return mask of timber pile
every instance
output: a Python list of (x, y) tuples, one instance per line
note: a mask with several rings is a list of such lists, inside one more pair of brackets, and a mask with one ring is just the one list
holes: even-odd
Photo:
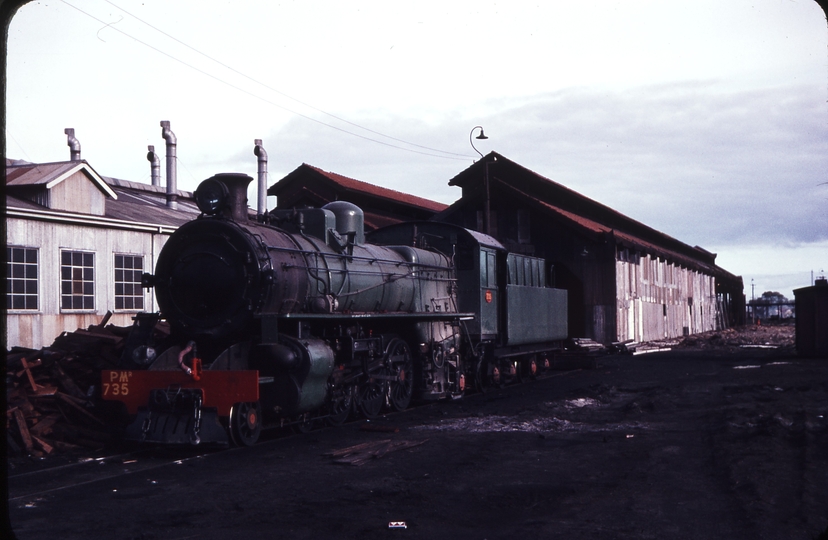
[(428, 439), (416, 441), (410, 440), (403, 440), (393, 441), (389, 439), (364, 443), (353, 446), (324, 453), (323, 456), (328, 456), (332, 458), (333, 463), (360, 466), (371, 461), (381, 458), (387, 454), (396, 451), (415, 447), (424, 444)]
[(6, 393), (7, 397), (6, 430), (9, 455), (33, 455), (38, 457), (55, 452), (102, 448), (112, 441), (112, 435), (120, 419), (112, 404), (99, 400), (101, 369), (116, 369), (124, 342), (131, 328), (106, 325), (111, 314), (107, 314), (101, 324), (71, 332), (64, 332), (51, 346), (38, 350), (14, 347), (6, 355)]
[(607, 352), (606, 347), (602, 344), (595, 341), (589, 338), (571, 338), (567, 344), (567, 350), (583, 352), (590, 354), (603, 354)]

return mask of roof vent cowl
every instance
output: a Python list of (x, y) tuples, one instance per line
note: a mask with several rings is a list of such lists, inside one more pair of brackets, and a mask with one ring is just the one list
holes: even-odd
[(147, 160), (151, 162), (151, 184), (154, 186), (161, 186), (160, 175), (160, 159), (156, 153), (154, 145), (148, 145)]
[(66, 128), (64, 131), (67, 136), (67, 143), (70, 148), (70, 161), (81, 161), (81, 146), (79, 142), (75, 137), (75, 132), (74, 128)]
[(177, 209), (177, 140), (170, 128), (170, 121), (161, 121), (160, 125), (162, 128), (162, 136), (166, 142), (166, 151), (167, 197), (167, 206), (171, 209)]
[(263, 147), (261, 139), (254, 139), (254, 155), (258, 157), (257, 200), (257, 214), (260, 221), (267, 212), (267, 166), (268, 158), (267, 153)]

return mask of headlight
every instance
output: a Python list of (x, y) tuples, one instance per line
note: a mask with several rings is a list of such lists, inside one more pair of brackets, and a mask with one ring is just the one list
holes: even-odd
[(213, 179), (209, 179), (202, 182), (195, 191), (195, 198), (198, 208), (205, 214), (210, 215), (214, 215), (220, 212), (227, 204), (229, 194), (227, 188), (223, 183)]

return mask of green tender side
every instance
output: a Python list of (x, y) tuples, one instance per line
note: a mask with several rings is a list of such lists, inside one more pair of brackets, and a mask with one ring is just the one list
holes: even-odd
[(516, 345), (561, 340), (568, 337), (567, 318), (567, 291), (562, 289), (526, 286), (508, 285), (506, 289), (506, 297), (508, 317), (506, 331), (507, 345)]

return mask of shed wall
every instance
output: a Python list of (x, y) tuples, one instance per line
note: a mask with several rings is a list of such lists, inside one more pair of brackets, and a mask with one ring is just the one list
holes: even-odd
[[(139, 311), (158, 311), (153, 290), (144, 291), (144, 310), (115, 310), (114, 254), (143, 255), (144, 272), (152, 272), (161, 248), (170, 234), (111, 229), (23, 219), (7, 219), (6, 245), (38, 249), (38, 309), (34, 311), (10, 310), (6, 311), (7, 345), (40, 348), (49, 345), (63, 332), (98, 324), (108, 310), (114, 313), (109, 323), (121, 326), (130, 326), (135, 313)], [(61, 282), (61, 249), (67, 249), (95, 253), (94, 270), (94, 310), (60, 310)]]
[(616, 263), (617, 318), (617, 341), (632, 340), (638, 342), (672, 338), (717, 329), (717, 299), (715, 291), (715, 278), (648, 255), (628, 256), (621, 250)]
[(96, 185), (87, 178), (84, 172), (78, 171), (50, 189), (49, 204), (51, 209), (95, 215), (104, 215), (106, 197)]

